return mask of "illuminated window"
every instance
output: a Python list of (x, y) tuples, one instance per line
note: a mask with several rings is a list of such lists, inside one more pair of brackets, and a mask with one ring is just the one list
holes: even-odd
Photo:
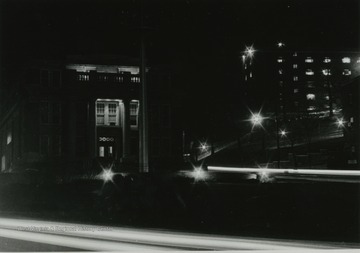
[(297, 56), (297, 52), (294, 52), (293, 56), (296, 57)]
[(105, 104), (103, 103), (97, 103), (96, 108), (97, 115), (96, 119), (97, 125), (104, 125), (105, 123)]
[(360, 63), (360, 57), (358, 60), (357, 58), (357, 63)]
[(351, 75), (351, 71), (348, 69), (344, 69), (343, 74), (343, 75), (347, 76)]
[(278, 63), (282, 63), (284, 60), (282, 58), (278, 58), (277, 61)]
[(313, 63), (313, 59), (311, 57), (307, 57), (305, 60), (306, 63)]
[(322, 70), (323, 75), (327, 76), (330, 75), (331, 75), (331, 70), (329, 69), (326, 69)]
[(123, 81), (123, 77), (121, 76), (116, 76), (115, 79), (116, 82), (118, 82), (122, 83)]
[(252, 72), (249, 73), (249, 78), (252, 78)]
[(315, 94), (308, 94), (306, 95), (307, 99), (308, 100), (315, 100)]
[(327, 57), (324, 59), (324, 63), (330, 63), (331, 61), (331, 59)]
[(115, 126), (117, 123), (117, 104), (115, 103), (109, 103), (108, 106), (108, 119), (109, 125)]
[(298, 65), (297, 64), (293, 64), (293, 69), (297, 69), (298, 67)]
[(119, 124), (119, 103), (116, 101), (98, 101), (96, 104), (96, 121), (97, 125), (112, 126), (118, 126)]
[(330, 99), (328, 95), (326, 97), (325, 95), (325, 100), (329, 100)]
[(283, 74), (283, 70), (281, 69), (279, 69), (278, 73), (279, 71), (279, 75), (282, 75)]
[(104, 75), (99, 75), (98, 78), (98, 80), (102, 82), (106, 82), (108, 80), (108, 76)]
[(345, 63), (350, 63), (351, 61), (352, 60), (348, 57), (344, 57), (343, 59), (342, 57), (342, 62)]
[(131, 76), (131, 83), (140, 83), (140, 77), (133, 76), (132, 78)]
[(311, 69), (307, 69), (306, 71), (306, 75), (314, 75), (314, 73)]
[(310, 106), (306, 109), (309, 111), (313, 111), (317, 108), (314, 106)]
[(298, 93), (299, 91), (299, 89), (294, 89), (294, 93)]
[(136, 128), (138, 127), (138, 123), (139, 107), (139, 101), (137, 100), (132, 100), (130, 103), (130, 124), (131, 128)]
[(298, 81), (298, 76), (294, 76), (293, 79), (293, 81)]
[(100, 146), (99, 149), (99, 157), (104, 157), (105, 155), (105, 150), (104, 146)]
[(87, 74), (78, 74), (78, 81), (89, 81), (89, 75)]

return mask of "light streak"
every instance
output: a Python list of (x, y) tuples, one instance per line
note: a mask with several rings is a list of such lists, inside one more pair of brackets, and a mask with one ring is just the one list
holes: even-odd
[[(167, 231), (163, 231), (144, 229), (136, 229), (113, 227), (106, 227), (109, 229), (104, 229), (104, 227), (81, 224), (55, 222), (20, 219), (0, 218), (0, 236), (10, 238), (68, 247), (99, 251), (142, 250), (196, 249), (227, 250), (279, 250), (312, 249), (347, 248), (345, 244), (314, 242), (257, 238), (250, 238), (223, 236), (205, 235)], [(47, 227), (59, 229), (51, 229), (40, 232), (35, 232)], [(79, 229), (85, 226), (89, 226), (93, 229)], [(20, 230), (22, 228), (32, 228), (31, 231)]]
[(228, 172), (249, 173), (259, 173), (263, 172), (277, 174), (292, 174), (315, 175), (319, 175), (340, 176), (360, 176), (360, 171), (350, 170), (340, 170), (306, 169), (287, 169), (265, 168), (247, 168), (231, 167), (209, 166), (208, 167), (208, 171)]

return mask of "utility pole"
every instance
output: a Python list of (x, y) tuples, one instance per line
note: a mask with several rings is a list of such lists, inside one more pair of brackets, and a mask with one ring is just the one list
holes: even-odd
[(141, 60), (140, 67), (141, 83), (139, 112), (140, 116), (139, 139), (139, 172), (145, 173), (149, 172), (148, 145), (149, 144), (148, 139), (149, 139), (148, 134), (148, 116), (147, 95), (146, 72), (146, 66), (145, 45), (144, 38), (143, 15), (143, 3), (141, 0), (141, 28), (140, 26), (141, 40), (140, 52)]

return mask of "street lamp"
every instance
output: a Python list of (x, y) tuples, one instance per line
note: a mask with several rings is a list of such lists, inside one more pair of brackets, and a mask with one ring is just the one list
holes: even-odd
[(285, 131), (287, 130), (280, 130), (279, 134), (280, 134), (281, 137), (286, 137), (287, 132)]
[(113, 182), (113, 177), (114, 179), (115, 173), (111, 170), (113, 169), (109, 168), (107, 169), (103, 169), (103, 170), (98, 176), (99, 179), (103, 180), (104, 183), (106, 183), (110, 181), (111, 182)]
[(280, 42), (276, 45), (280, 48), (281, 48), (285, 46), (286, 45), (282, 42)]
[(254, 114), (253, 114), (251, 118), (251, 123), (252, 121), (253, 126), (262, 125), (262, 122), (264, 118), (263, 119), (262, 115), (259, 114), (261, 113), (256, 113)]
[(200, 146), (200, 147), (202, 151), (206, 151), (208, 147), (206, 143), (202, 143)]
[(346, 122), (342, 119), (344, 118), (337, 119), (337, 123), (336, 121), (338, 128), (340, 128), (344, 127), (345, 123)]
[(253, 46), (249, 46), (251, 47), (246, 47), (245, 52), (245, 56), (251, 58), (254, 56), (255, 48), (254, 50)]

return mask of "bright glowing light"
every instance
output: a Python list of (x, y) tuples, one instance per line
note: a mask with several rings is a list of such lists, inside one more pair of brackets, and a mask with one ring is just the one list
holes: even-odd
[[(233, 237), (176, 232), (169, 230), (141, 229), (113, 227), (104, 227), (92, 225), (84, 229), (73, 229), (78, 227), (85, 228), (85, 224), (52, 222), (35, 220), (0, 218), (0, 235), (3, 237), (39, 243), (56, 245), (65, 247), (81, 249), (88, 251), (126, 251), (130, 252), (157, 251), (165, 251), (173, 250), (177, 251), (183, 247), (192, 251), (202, 249), (207, 251), (222, 250), (227, 250), (238, 251), (246, 249), (246, 253), (252, 250), (258, 251), (262, 250), (279, 251), (288, 251), (301, 250), (307, 252), (311, 249), (318, 250), (322, 248), (327, 249), (333, 248), (339, 250), (339, 244), (335, 243), (312, 242), (306, 241), (292, 241), (273, 239)], [(26, 231), (21, 230), (27, 228), (31, 228)], [(346, 248), (346, 244), (342, 244), (342, 247)]]
[(311, 57), (307, 57), (305, 60), (306, 63), (313, 63), (313, 59)]
[(306, 95), (307, 99), (308, 100), (315, 100), (315, 94), (308, 94)]
[(263, 121), (263, 117), (258, 113), (254, 114), (253, 114), (251, 118), (251, 123), (252, 121), (253, 125), (261, 125), (262, 121)]
[(192, 173), (193, 178), (194, 176), (195, 181), (202, 181), (206, 179), (207, 177), (207, 173), (201, 168), (203, 167), (195, 167), (193, 172)]
[(201, 149), (203, 151), (207, 150), (208, 146), (207, 147), (206, 143), (203, 143), (203, 145), (202, 143), (200, 147)]
[(284, 43), (280, 42), (276, 45), (280, 48), (283, 47), (286, 45)]
[(211, 171), (225, 172), (246, 173), (257, 173), (264, 172), (274, 174), (286, 174), (309, 175), (323, 175), (344, 176), (350, 176), (359, 177), (360, 175), (360, 171), (348, 170), (335, 170), (313, 169), (292, 169), (260, 168), (248, 168), (230, 167), (208, 166), (208, 170)]
[(280, 133), (281, 137), (285, 137), (287, 133), (286, 130), (280, 130)]
[(8, 132), (7, 139), (7, 144), (10, 144), (12, 141), (12, 133), (10, 132)]
[(271, 180), (269, 176), (269, 173), (266, 171), (265, 170), (261, 171), (258, 175), (259, 181), (262, 183), (270, 182)]
[(331, 59), (327, 57), (324, 59), (324, 63), (330, 63), (331, 61)]
[(323, 69), (322, 71), (323, 75), (327, 76), (330, 75), (331, 75), (330, 69)]
[(344, 69), (343, 74), (343, 75), (347, 76), (351, 75), (351, 71), (348, 69)]
[(252, 58), (254, 55), (255, 50), (254, 50), (253, 46), (249, 46), (251, 47), (246, 47), (245, 52), (246, 56)]
[(336, 122), (339, 128), (344, 127), (345, 123), (345, 121), (341, 118), (342, 119), (337, 119), (337, 122)]
[(311, 69), (307, 69), (306, 71), (306, 75), (314, 75), (314, 73)]
[(115, 174), (111, 169), (111, 168), (109, 169), (103, 169), (102, 173), (98, 175), (99, 178), (105, 182), (103, 183), (106, 183), (110, 181), (113, 182), (113, 177), (114, 179)]
[(352, 60), (348, 57), (344, 57), (343, 59), (342, 57), (342, 62), (345, 63), (350, 63), (351, 61)]

